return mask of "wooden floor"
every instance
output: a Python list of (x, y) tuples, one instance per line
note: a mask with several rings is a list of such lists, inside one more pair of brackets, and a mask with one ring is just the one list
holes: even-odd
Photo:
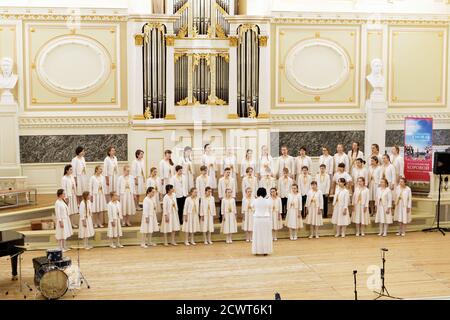
[[(358, 293), (360, 299), (372, 299), (376, 296), (366, 285), (369, 275), (366, 270), (381, 265), (380, 247), (387, 247), (386, 285), (392, 295), (404, 298), (450, 297), (450, 237), (435, 233), (412, 232), (405, 237), (390, 236), (386, 238), (371, 235), (361, 239), (350, 235), (344, 239), (331, 237), (316, 239), (282, 240), (275, 242), (273, 255), (265, 257), (250, 255), (250, 243), (239, 241), (228, 244), (217, 242), (210, 246), (206, 245), (169, 247), (161, 246), (145, 249), (133, 245), (122, 249), (98, 248), (88, 251), (80, 251), (82, 271), (90, 283), (91, 289), (84, 288), (74, 297), (68, 293), (61, 299), (273, 299), (275, 292), (280, 292), (282, 299), (353, 299), (353, 270), (358, 270)], [(24, 299), (17, 293), (18, 283), (10, 281), (10, 263), (3, 256), (0, 260), (0, 299)], [(23, 270), (24, 281), (33, 284), (33, 269), (31, 259), (43, 255), (43, 250), (24, 253)], [(76, 250), (66, 253), (76, 264)], [(27, 299), (35, 298), (32, 293)]]

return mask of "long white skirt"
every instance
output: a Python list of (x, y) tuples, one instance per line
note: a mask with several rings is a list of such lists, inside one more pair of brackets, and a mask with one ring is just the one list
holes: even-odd
[(117, 191), (117, 179), (118, 179), (116, 174), (112, 175), (107, 177), (109, 177), (109, 187), (107, 184), (107, 192), (108, 194), (114, 191)]
[(221, 228), (221, 233), (226, 234), (237, 233), (237, 223), (235, 214), (231, 213), (224, 213), (223, 216)]
[(120, 193), (120, 201), (122, 213), (123, 216), (131, 215), (135, 215), (136, 211), (134, 199), (133, 195), (130, 192)]
[(406, 224), (410, 223), (412, 221), (411, 212), (411, 210), (409, 214), (407, 213), (407, 209), (401, 202), (396, 206), (394, 216), (394, 221), (397, 221), (401, 223)]
[(377, 197), (377, 191), (378, 185), (374, 182), (376, 181), (371, 181), (368, 186), (369, 190), (369, 201), (375, 201)]
[(76, 195), (78, 196), (82, 196), (82, 193), (85, 191), (89, 191), (89, 177), (86, 175), (80, 175), (82, 176), (78, 176), (76, 180)]
[(117, 220), (116, 223), (115, 227), (112, 227), (112, 221), (109, 221), (108, 224), (108, 229), (107, 236), (110, 238), (114, 238), (122, 236), (122, 230), (120, 220)]
[(64, 228), (61, 228), (59, 223), (56, 220), (55, 226), (56, 224), (55, 236), (56, 240), (64, 240), (72, 236), (73, 232), (70, 220), (71, 219), (65, 218), (62, 219)]
[(378, 223), (392, 224), (393, 222), (393, 218), (392, 213), (388, 214), (386, 213), (387, 209), (387, 207), (385, 208), (384, 206), (380, 205), (378, 206), (377, 207), (377, 214), (376, 212), (375, 222)]
[(286, 216), (286, 226), (291, 229), (296, 229), (303, 228), (303, 221), (300, 213), (300, 217), (297, 216), (299, 215), (296, 209), (295, 208), (293, 209), (289, 209)]
[(282, 219), (281, 214), (276, 213), (272, 213), (272, 226), (273, 230), (279, 230), (283, 228), (283, 223)]
[(243, 231), (253, 231), (253, 213), (246, 212), (244, 215), (243, 219), (242, 224), (241, 226)]
[(182, 229), (183, 232), (193, 233), (201, 231), (200, 230), (200, 226), (199, 219), (198, 215), (187, 215), (187, 221), (185, 222), (183, 222)]
[(203, 217), (203, 221), (200, 222), (201, 226), (201, 231), (204, 232), (209, 232), (213, 233), (214, 231), (214, 217), (210, 215), (207, 215)]
[(352, 216), (351, 221), (356, 224), (369, 225), (370, 225), (370, 216), (369, 211), (368, 209), (365, 213), (364, 210), (364, 208), (360, 205), (355, 205), (354, 207), (355, 209)]
[(164, 233), (170, 233), (174, 231), (179, 231), (180, 229), (180, 224), (178, 214), (179, 213), (172, 210), (170, 214), (168, 215), (169, 219), (169, 223), (168, 221), (167, 223), (164, 215), (162, 216), (161, 225), (161, 232)]
[(91, 216), (88, 216), (86, 220), (86, 227), (83, 226), (83, 221), (80, 216), (79, 223), (79, 235), (78, 235), (80, 239), (88, 238), (93, 237), (95, 233)]
[(252, 254), (269, 254), (273, 252), (272, 230), (272, 224), (271, 217), (255, 217), (253, 223), (252, 246)]
[(349, 211), (348, 209), (345, 215), (344, 214), (344, 208), (338, 206), (334, 206), (333, 211), (332, 220), (332, 224), (334, 224), (338, 226), (348, 226), (350, 223), (350, 218)]
[(154, 213), (153, 215), (149, 217), (149, 223), (146, 222), (146, 217), (143, 215), (141, 220), (140, 233), (151, 233), (159, 231), (159, 227), (156, 215)]
[(140, 176), (138, 176), (137, 179), (138, 184), (137, 185), (137, 193), (138, 195), (142, 195), (146, 193), (146, 183), (145, 185), (144, 177)]
[(68, 202), (67, 204), (69, 208), (69, 214), (71, 215), (76, 214), (80, 211), (78, 211), (78, 206), (77, 199), (75, 195), (71, 196), (68, 196)]
[(315, 226), (321, 226), (323, 225), (323, 221), (322, 214), (319, 213), (319, 208), (316, 206), (310, 206), (308, 209), (308, 214), (306, 218), (306, 224), (312, 225)]
[(107, 211), (107, 205), (105, 195), (102, 193), (97, 193), (99, 194), (94, 194), (92, 197), (92, 212), (95, 213)]

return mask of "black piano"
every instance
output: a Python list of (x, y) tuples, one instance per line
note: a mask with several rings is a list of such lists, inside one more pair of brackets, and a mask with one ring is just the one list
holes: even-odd
[(0, 231), (0, 257), (7, 256), (11, 256), (12, 280), (17, 280), (17, 272), (18, 258), (18, 254), (26, 250), (16, 246), (24, 246), (25, 241), (25, 235), (24, 235), (15, 231), (8, 230), (10, 231)]

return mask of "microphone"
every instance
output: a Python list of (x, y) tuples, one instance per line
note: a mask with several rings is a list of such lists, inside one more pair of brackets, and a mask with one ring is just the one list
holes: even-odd
[(281, 296), (277, 291), (275, 294), (275, 300), (281, 300)]
[(388, 251), (388, 249), (386, 248), (381, 248), (382, 251)]
[(353, 274), (356, 275), (357, 274), (357, 270), (353, 270)]

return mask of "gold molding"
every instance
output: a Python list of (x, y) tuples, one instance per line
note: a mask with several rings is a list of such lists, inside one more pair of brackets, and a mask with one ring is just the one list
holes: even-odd
[[(10, 13), (6, 12), (0, 13), (0, 20), (22, 20), (55, 21), (73, 21), (73, 14), (42, 14), (40, 13), (32, 14), (30, 10), (27, 10), (26, 13)], [(78, 18), (82, 21), (86, 21), (90, 22), (94, 21), (105, 22), (128, 21), (128, 17), (125, 15), (93, 15), (81, 14)]]
[(173, 35), (167, 35), (165, 36), (166, 40), (166, 46), (174, 46), (175, 42), (175, 36)]
[(228, 114), (227, 117), (229, 119), (239, 119), (239, 116), (236, 114)]
[(175, 114), (166, 114), (165, 118), (163, 119), (170, 120), (176, 120), (176, 118)]
[(135, 46), (141, 46), (143, 45), (143, 41), (144, 37), (142, 34), (136, 34), (134, 37), (135, 42)]
[(321, 98), (320, 96), (314, 96), (314, 100), (315, 102), (319, 102)]
[(147, 106), (144, 113), (143, 117), (146, 119), (153, 119), (152, 113), (151, 112), (150, 107)]
[(236, 36), (228, 36), (229, 42), (229, 46), (232, 47), (237, 47), (238, 41), (238, 37)]
[(266, 47), (267, 45), (268, 37), (266, 36), (259, 36), (259, 46), (262, 47)]
[(179, 29), (177, 35), (175, 36), (179, 39), (181, 39), (186, 37), (188, 33), (188, 27), (189, 26), (185, 25), (183, 26)]
[(177, 102), (176, 103), (177, 106), (184, 106), (188, 105), (188, 97), (185, 98)]
[(76, 103), (78, 99), (76, 98), (78, 97), (72, 97), (71, 96), (70, 101), (72, 104)]
[(145, 119), (144, 115), (133, 115), (132, 119), (135, 120), (145, 120)]
[(270, 114), (268, 113), (262, 113), (258, 114), (257, 118), (262, 119), (268, 119), (270, 118)]

